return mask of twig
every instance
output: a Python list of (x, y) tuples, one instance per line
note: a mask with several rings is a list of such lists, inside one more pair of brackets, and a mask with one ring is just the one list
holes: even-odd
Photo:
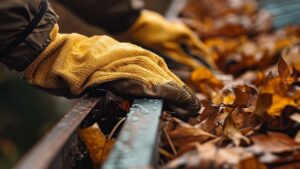
[(168, 142), (171, 147), (172, 150), (175, 156), (177, 153), (177, 152), (174, 145), (167, 132), (165, 128), (163, 128), (163, 130), (166, 136)]
[(123, 122), (126, 120), (126, 117), (123, 117), (114, 127), (110, 133), (107, 139), (110, 140), (115, 132), (122, 123)]

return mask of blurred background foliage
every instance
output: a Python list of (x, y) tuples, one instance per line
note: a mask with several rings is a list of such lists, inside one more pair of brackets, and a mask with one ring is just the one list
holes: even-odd
[[(4, 66), (0, 65), (0, 169), (6, 169), (11, 168), (21, 156), (29, 150), (46, 132), (50, 130), (53, 125), (71, 108), (73, 101), (60, 97), (53, 96), (28, 85), (22, 78), (20, 74), (16, 72), (7, 70)], [(59, 21), (60, 31), (65, 33), (74, 32), (84, 34), (88, 36), (105, 34), (101, 29), (95, 28), (85, 24), (84, 22), (80, 20), (54, 1), (50, 1), (60, 17)], [(157, 11), (163, 14), (168, 7), (170, 0), (160, 1), (162, 0), (146, 0), (145, 3), (146, 8)]]
[(55, 97), (29, 86), (25, 81), (21, 79), (19, 74), (8, 71), (1, 66), (0, 85), (0, 157), (0, 169), (10, 168), (21, 155), (25, 152), (64, 114), (70, 107), (71, 102), (68, 100), (61, 97)]

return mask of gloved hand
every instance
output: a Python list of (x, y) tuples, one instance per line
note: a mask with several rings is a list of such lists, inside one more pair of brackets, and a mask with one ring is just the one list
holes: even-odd
[(177, 77), (169, 70), (163, 59), (151, 52), (134, 45), (127, 43), (121, 43), (107, 36), (95, 36), (88, 38), (78, 34), (58, 34), (58, 25), (51, 31), (51, 37), (52, 41), (49, 45), (33, 63), (26, 68), (25, 72), (25, 77), (29, 83), (40, 88), (66, 96), (78, 96), (82, 94), (89, 88), (93, 86), (103, 87), (123, 96), (159, 98), (165, 99), (171, 109), (183, 115), (190, 115), (197, 114), (200, 107), (198, 100), (190, 89)]
[[(162, 53), (168, 56), (173, 60), (194, 69), (198, 68), (201, 64), (200, 65), (199, 59), (205, 62), (212, 68), (216, 68), (214, 61), (215, 54), (211, 52), (209, 48), (199, 40), (197, 36), (186, 26), (182, 23), (178, 21), (171, 22), (167, 20), (157, 13), (147, 10), (143, 10), (140, 15), (138, 19), (132, 27), (125, 33), (117, 36), (120, 40), (124, 41), (128, 41), (143, 45), (150, 48)], [(192, 55), (197, 57), (193, 59)], [(181, 47), (185, 46), (186, 50)]]

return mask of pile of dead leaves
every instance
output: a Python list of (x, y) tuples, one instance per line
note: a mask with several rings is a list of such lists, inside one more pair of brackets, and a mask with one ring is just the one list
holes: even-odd
[(266, 11), (258, 8), (258, 4), (256, 0), (193, 0), (189, 0), (180, 14), (184, 21), (190, 28), (194, 30), (197, 35), (204, 39), (215, 37), (236, 37), (240, 35), (244, 35), (251, 36), (260, 33), (268, 32), (271, 28), (272, 22), (272, 18), (270, 14)]
[(194, 169), (203, 168), (263, 169), (267, 168), (278, 169), (293, 169), (300, 168), (300, 47), (299, 42), (300, 28), (296, 26), (290, 26), (281, 30), (274, 31), (271, 27), (272, 23), (270, 16), (267, 12), (258, 8), (257, 1), (253, 0), (190, 0), (181, 13), (182, 19), (205, 43), (216, 55), (215, 62), (221, 73), (214, 73), (204, 67), (200, 68), (192, 73), (190, 80), (187, 84), (192, 84), (192, 88), (197, 90), (202, 107), (197, 117), (182, 121), (165, 113), (163, 117), (162, 136), (163, 143), (160, 149), (161, 156), (160, 165), (165, 169), (182, 168)]
[(191, 118), (185, 122), (165, 114), (163, 118), (163, 128), (164, 132), (163, 139), (164, 144), (161, 148), (162, 160), (164, 164), (164, 168), (255, 168), (300, 168), (300, 68), (300, 46), (294, 46), (285, 52), (283, 58), (279, 58), (277, 65), (269, 70), (249, 72), (239, 78), (235, 78), (229, 75), (215, 75), (205, 68), (201, 68), (193, 72), (191, 76), (191, 80), (198, 88), (198, 97), (203, 106), (199, 113), (199, 117)]
[[(267, 168), (278, 169), (293, 169), (300, 168), (300, 42), (300, 27), (290, 26), (281, 30), (274, 31), (271, 27), (272, 23), (270, 14), (258, 8), (257, 1), (253, 0), (190, 0), (182, 11), (180, 15), (183, 20), (204, 42), (215, 55), (214, 61), (221, 73), (215, 73), (204, 67), (199, 68), (192, 73), (190, 79), (187, 83), (197, 90), (198, 98), (201, 102), (202, 106), (198, 116), (184, 121), (165, 113), (162, 118), (162, 143), (160, 149), (160, 164), (163, 169), (184, 168), (193, 169), (204, 168), (263, 169)], [(105, 160), (114, 141), (111, 134), (105, 136), (97, 126), (93, 126), (80, 130), (80, 136), (86, 143), (96, 168)]]
[(199, 37), (215, 54), (214, 60), (219, 69), (225, 73), (237, 76), (248, 70), (262, 69), (272, 64), (275, 64), (279, 57), (282, 50), (297, 43), (299, 39), (300, 27), (298, 26), (289, 26), (280, 30), (276, 30), (272, 29), (272, 16), (266, 11), (259, 8), (256, 0), (190, 0), (185, 6), (180, 15), (182, 21), (196, 33)]

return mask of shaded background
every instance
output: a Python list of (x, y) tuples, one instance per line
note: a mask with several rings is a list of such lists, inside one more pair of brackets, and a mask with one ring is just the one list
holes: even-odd
[[(22, 155), (27, 151), (55, 124), (72, 105), (73, 101), (60, 97), (52, 96), (44, 92), (38, 90), (28, 85), (22, 78), (20, 74), (8, 70), (0, 64), (0, 168), (3, 169), (11, 168)], [(106, 34), (101, 29), (92, 27), (86, 24), (73, 15), (67, 10), (58, 4), (52, 1), (50, 1), (58, 15), (60, 16), (59, 22), (60, 28), (60, 32), (68, 33), (73, 32), (84, 34), (88, 36), (99, 34)], [(163, 14), (168, 7), (170, 0), (146, 0), (145, 3), (146, 8), (157, 11)]]

